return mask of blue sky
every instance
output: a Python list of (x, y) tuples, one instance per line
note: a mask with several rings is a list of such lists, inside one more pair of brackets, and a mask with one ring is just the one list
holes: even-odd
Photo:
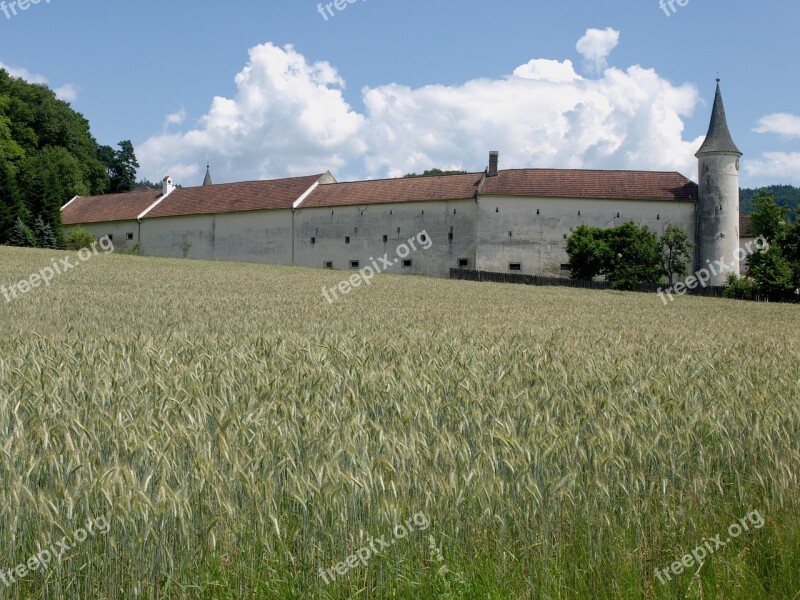
[(168, 173), (185, 185), (199, 185), (208, 159), (216, 182), (316, 173), (329, 169), (341, 180), (392, 176), (433, 167), (483, 170), (489, 150), (500, 150), (502, 167), (567, 167), (677, 170), (696, 179), (694, 153), (707, 129), (716, 76), (719, 71), (732, 134), (743, 153), (742, 185), (800, 182), (800, 81), (796, 76), (798, 3), (774, 0), (713, 2), (692, 0), (667, 16), (657, 0), (543, 2), (536, 0), (455, 1), (359, 0), (324, 20), (311, 0), (218, 2), (186, 1), (43, 0), (8, 18), (0, 11), (0, 62), (15, 74), (47, 83), (89, 119), (94, 136), (105, 145), (131, 138), (142, 166), (140, 174), (156, 181)]

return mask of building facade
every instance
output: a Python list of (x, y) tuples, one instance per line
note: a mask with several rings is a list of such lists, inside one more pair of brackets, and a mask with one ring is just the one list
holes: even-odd
[[(203, 186), (177, 189), (166, 176), (161, 189), (93, 197), (76, 197), (61, 209), (65, 230), (81, 225), (97, 237), (109, 235), (117, 248), (137, 248), (142, 255), (304, 266), (317, 268), (356, 269), (371, 264), (380, 257), (391, 257), (389, 272), (445, 277), (451, 268), (557, 276), (569, 275), (566, 238), (580, 224), (607, 229), (630, 221), (660, 234), (671, 224), (680, 227), (695, 244), (693, 263), (699, 268), (719, 258), (733, 259), (739, 244), (739, 152), (730, 136), (718, 83), (708, 136), (697, 154), (700, 186), (677, 172), (524, 169), (500, 170), (498, 152), (490, 152), (488, 169), (477, 173), (338, 183), (330, 172), (304, 177), (213, 185), (208, 168)], [(411, 239), (427, 241), (407, 256), (396, 256), (396, 250)]]

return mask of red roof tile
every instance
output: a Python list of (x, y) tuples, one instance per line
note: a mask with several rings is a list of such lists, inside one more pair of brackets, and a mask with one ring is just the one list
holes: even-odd
[(695, 200), (698, 196), (698, 185), (676, 172), (609, 171), (591, 170), (524, 169), (517, 170), (500, 170), (497, 177), (488, 177), (480, 195), (489, 195), (616, 199)]
[(299, 208), (377, 204), (424, 201), (465, 199), (474, 197), (482, 175), (481, 173), (403, 178), (326, 184), (318, 186), (303, 202)]
[(188, 188), (177, 188), (162, 202), (146, 215), (145, 218), (252, 211), (258, 210), (288, 208), (321, 178), (322, 174), (309, 176), (280, 179), (210, 185)]
[(67, 225), (115, 221), (134, 220), (143, 212), (158, 200), (161, 195), (161, 190), (152, 190), (144, 192), (134, 192), (86, 197), (79, 197), (70, 202), (61, 212), (62, 224)]

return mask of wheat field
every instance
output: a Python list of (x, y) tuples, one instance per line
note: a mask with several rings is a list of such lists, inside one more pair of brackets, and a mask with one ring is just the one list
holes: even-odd
[[(320, 289), (336, 285), (348, 273), (111, 255), (91, 259), (11, 302), (0, 301), (0, 568), (15, 580), (0, 584), (0, 598), (298, 598), (697, 598), (800, 599), (800, 307), (684, 297), (665, 307), (654, 295), (501, 285), (382, 275), (332, 305), (325, 301)], [(662, 583), (655, 574), (755, 510), (764, 516), (763, 527), (745, 532), (702, 562)], [(101, 514), (108, 517), (108, 533), (88, 537), (39, 570), (17, 577), (14, 567)], [(0, 285), (17, 282), (68, 253), (0, 247)], [(327, 582), (321, 574), (421, 512), (430, 523)]]

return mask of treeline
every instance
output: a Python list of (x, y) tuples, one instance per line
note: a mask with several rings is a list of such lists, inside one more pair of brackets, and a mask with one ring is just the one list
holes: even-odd
[(764, 190), (770, 192), (776, 204), (787, 209), (791, 217), (796, 218), (796, 214), (800, 214), (800, 189), (791, 185), (773, 185), (762, 188), (742, 188), (740, 191), (740, 210), (741, 214), (752, 214), (756, 209), (755, 198), (759, 191)]
[(31, 245), (42, 247), (60, 248), (65, 246), (59, 208), (76, 195), (89, 195), (128, 191), (133, 188), (138, 166), (131, 141), (120, 142), (118, 150), (98, 144), (91, 134), (88, 121), (80, 114), (71, 109), (69, 104), (56, 98), (54, 92), (44, 85), (34, 84), (13, 77), (0, 68), (0, 244)]

